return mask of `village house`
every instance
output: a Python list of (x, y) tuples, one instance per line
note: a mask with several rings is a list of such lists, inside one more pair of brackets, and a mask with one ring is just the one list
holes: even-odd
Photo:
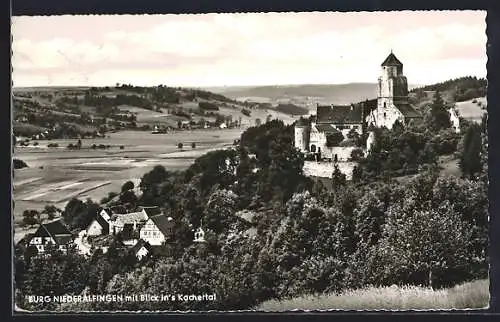
[(40, 253), (44, 253), (48, 245), (51, 245), (62, 251), (66, 251), (68, 246), (73, 243), (73, 236), (61, 219), (59, 219), (49, 223), (45, 223), (40, 225), (40, 226), (32, 236), (29, 242), (29, 246), (35, 246), (39, 254)]
[(173, 236), (174, 222), (172, 217), (168, 217), (163, 214), (159, 214), (149, 218), (147, 222), (144, 224), (140, 230), (140, 239), (144, 240), (153, 246), (157, 246), (162, 245), (171, 240)]
[(450, 120), (452, 129), (457, 133), (460, 133), (460, 119), (457, 110), (453, 107), (452, 107), (448, 109), (448, 113), (450, 114)]
[(135, 257), (139, 260), (143, 259), (145, 257), (153, 252), (153, 247), (147, 242), (141, 239), (133, 246), (131, 250)]
[(121, 232), (128, 234), (134, 233), (138, 233), (143, 225), (147, 222), (150, 217), (160, 214), (161, 210), (157, 207), (140, 207), (140, 211), (122, 214), (113, 214), (109, 221), (109, 235), (115, 235)]
[(97, 236), (107, 234), (109, 234), (109, 222), (111, 218), (111, 210), (101, 209), (99, 213), (97, 214), (95, 219), (89, 225), (86, 230), (86, 235), (89, 236)]

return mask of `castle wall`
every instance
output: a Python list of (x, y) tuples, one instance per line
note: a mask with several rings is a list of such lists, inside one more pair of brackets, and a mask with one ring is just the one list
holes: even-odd
[(309, 145), (309, 131), (307, 126), (295, 126), (295, 147), (301, 151), (302, 152), (306, 152)]
[(377, 127), (387, 127), (388, 129), (392, 129), (392, 127), (397, 120), (404, 124), (404, 117), (402, 113), (393, 105), (384, 108), (378, 108), (372, 111), (368, 119), (368, 124), (373, 124)]
[[(331, 178), (335, 167), (335, 163), (329, 162), (325, 162), (305, 161), (303, 168), (304, 174), (307, 176), (313, 176), (318, 177)], [(336, 164), (338, 165), (340, 171), (346, 175), (346, 180), (351, 180), (352, 176), (352, 171), (354, 167), (357, 163), (353, 162), (341, 162)]]

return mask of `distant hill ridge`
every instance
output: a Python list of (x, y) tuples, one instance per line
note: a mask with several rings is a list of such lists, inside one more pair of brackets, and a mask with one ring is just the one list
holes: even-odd
[[(227, 97), (232, 99), (253, 98), (265, 98), (277, 102), (284, 100), (291, 99), (290, 103), (296, 103), (301, 104), (300, 100), (320, 103), (343, 104), (348, 104), (368, 99), (376, 98), (377, 88), (377, 83), (347, 83), (345, 84), (313, 84), (291, 85), (260, 86), (250, 87), (246, 86), (242, 87), (229, 87), (211, 88), (211, 90), (218, 92)], [(410, 85), (411, 89), (419, 85)]]

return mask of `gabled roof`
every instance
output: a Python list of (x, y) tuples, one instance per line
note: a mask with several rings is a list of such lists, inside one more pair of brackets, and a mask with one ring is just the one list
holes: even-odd
[(422, 117), (421, 114), (416, 111), (410, 104), (406, 103), (396, 103), (395, 105), (398, 110), (407, 118), (418, 118)]
[(378, 105), (378, 99), (376, 98), (374, 99), (367, 100), (354, 104), (356, 105), (360, 105), (364, 110), (364, 115), (366, 116), (370, 114), (370, 112), (376, 109)]
[(147, 206), (149, 207), (144, 206), (140, 208), (145, 211), (148, 217), (152, 217), (161, 214), (162, 212), (160, 208), (161, 207), (153, 206)]
[(401, 66), (403, 65), (392, 52), (391, 52), (381, 65), (382, 66)]
[(141, 239), (131, 248), (134, 253), (134, 254), (138, 252), (142, 247), (144, 247), (149, 251), (147, 252), (152, 252), (152, 246), (147, 242), (142, 239)]
[(109, 224), (100, 214), (100, 212), (99, 212), (96, 217), (95, 219), (104, 230), (109, 230)]
[(352, 105), (338, 106), (317, 106), (317, 123), (362, 123), (362, 109), (360, 105), (356, 105)]
[(32, 237), (52, 237), (57, 244), (64, 244), (70, 242), (73, 238), (72, 234), (64, 224), (60, 218), (59, 220), (53, 221), (49, 223), (41, 224), (37, 231), (33, 235)]
[(153, 222), (163, 234), (164, 236), (168, 236), (171, 234), (171, 230), (174, 224), (174, 222), (171, 217), (167, 217), (166, 215), (162, 214), (154, 216), (149, 218), (153, 221)]
[(126, 224), (132, 224), (135, 222), (137, 223), (143, 221), (147, 221), (148, 217), (146, 213), (142, 211), (138, 212), (122, 214), (114, 214), (111, 218), (112, 221), (120, 222), (125, 225)]
[(329, 134), (333, 134), (339, 132), (341, 132), (340, 131), (333, 127), (329, 124), (316, 124), (315, 126), (319, 132), (323, 132)]

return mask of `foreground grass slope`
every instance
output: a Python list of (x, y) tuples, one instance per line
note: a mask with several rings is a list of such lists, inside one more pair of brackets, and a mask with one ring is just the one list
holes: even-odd
[(349, 291), (340, 294), (318, 295), (307, 295), (282, 301), (274, 300), (264, 302), (254, 309), (261, 311), (319, 310), (438, 310), (461, 309), (481, 309), (489, 307), (489, 280), (477, 280), (462, 284), (449, 289), (435, 290), (422, 287), (399, 287), (393, 286), (389, 287), (371, 288)]

